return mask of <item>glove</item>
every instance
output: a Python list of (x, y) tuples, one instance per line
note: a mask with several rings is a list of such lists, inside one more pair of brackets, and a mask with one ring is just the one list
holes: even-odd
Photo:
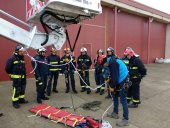
[(114, 92), (115, 90), (115, 89), (109, 86), (109, 90), (110, 92)]
[(86, 64), (82, 64), (82, 69), (87, 69), (87, 65)]

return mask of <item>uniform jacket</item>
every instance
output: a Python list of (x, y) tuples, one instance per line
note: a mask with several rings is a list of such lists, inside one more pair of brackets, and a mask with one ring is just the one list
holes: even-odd
[(130, 78), (141, 78), (145, 76), (147, 71), (143, 63), (139, 58), (140, 57), (132, 56), (129, 61), (129, 72)]
[[(36, 62), (32, 61), (32, 65), (34, 69), (35, 68), (35, 75), (37, 78), (40, 77), (45, 76), (49, 74), (49, 66), (46, 64), (48, 63), (46, 57), (45, 56), (37, 55), (33, 58), (38, 61), (36, 61), (37, 64), (34, 63)], [(36, 68), (34, 67), (36, 66)], [(41, 62), (38, 62), (39, 61)]]
[(77, 60), (78, 68), (79, 69), (84, 70), (88, 70), (90, 67), (92, 63), (91, 59), (87, 54), (85, 55), (80, 55)]
[[(60, 57), (58, 55), (54, 55), (52, 54), (48, 56), (47, 59), (48, 64), (53, 65), (60, 65)], [(57, 72), (61, 70), (61, 67), (59, 66), (49, 66), (49, 71), (52, 72)]]

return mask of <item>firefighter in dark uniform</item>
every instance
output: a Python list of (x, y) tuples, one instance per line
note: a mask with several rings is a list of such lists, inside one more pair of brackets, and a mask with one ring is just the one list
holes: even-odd
[(101, 49), (100, 48), (97, 52), (97, 57), (94, 61), (95, 69), (95, 80), (97, 87), (98, 85), (96, 92), (96, 93), (100, 93), (98, 94), (103, 95), (104, 93), (105, 86), (104, 81), (102, 70), (103, 68), (102, 62), (103, 60), (106, 56), (102, 54), (104, 54), (104, 51)]
[(45, 92), (47, 85), (48, 69), (47, 60), (45, 56), (46, 50), (46, 49), (42, 47), (41, 49), (40, 47), (37, 51), (37, 55), (34, 57), (35, 61), (32, 61), (32, 65), (33, 69), (35, 69), (34, 73), (35, 72), (36, 85), (37, 97), (37, 103), (41, 104), (42, 102), (42, 100), (49, 100), (49, 98), (45, 96)]
[(52, 91), (56, 93), (58, 93), (57, 86), (57, 84), (59, 73), (61, 69), (61, 67), (57, 66), (54, 65), (59, 65), (60, 63), (60, 58), (57, 54), (57, 50), (54, 48), (52, 48), (51, 51), (51, 56), (50, 54), (47, 58), (48, 64), (50, 64), (49, 69), (49, 75), (48, 79), (49, 78), (48, 82), (47, 91), (47, 95), (50, 96), (51, 92), (52, 81), (53, 79), (53, 84)]
[[(114, 58), (115, 58), (114, 49), (115, 48), (109, 47), (107, 49), (107, 61), (106, 65), (108, 65), (111, 59)], [(106, 97), (104, 98), (111, 98), (110, 92), (108, 88), (108, 92), (108, 93)], [(104, 67), (107, 69), (106, 67), (108, 66)], [(107, 79), (104, 80), (107, 81)], [(106, 86), (108, 87), (108, 85)], [(106, 71), (107, 71), (107, 70), (106, 69)], [(104, 75), (104, 74), (103, 73), (103, 75)]]
[[(80, 77), (80, 83), (82, 89), (81, 92), (85, 92), (87, 89), (87, 94), (90, 94), (91, 92), (90, 88), (89, 85), (90, 87), (89, 74), (89, 69), (92, 63), (91, 59), (87, 54), (87, 49), (84, 47), (83, 46), (80, 50), (81, 54), (78, 58), (77, 60), (78, 68), (78, 69), (80, 76), (81, 77), (82, 77), (82, 79), (81, 79)], [(81, 80), (83, 79), (84, 80), (84, 82)]]
[[(75, 80), (74, 76), (75, 68), (73, 67), (76, 67), (76, 62), (75, 57), (71, 55), (71, 53), (70, 48), (66, 48), (64, 49), (65, 55), (61, 58), (60, 63), (62, 65), (62, 69), (61, 73), (65, 75), (66, 90), (65, 93), (68, 93), (70, 90), (70, 80), (71, 82), (71, 86), (73, 93), (77, 94), (77, 92), (75, 86)], [(72, 58), (72, 62), (71, 60)]]
[(126, 49), (125, 52), (126, 53), (128, 58), (129, 58), (129, 70), (130, 80), (132, 83), (132, 84), (129, 88), (127, 96), (127, 100), (129, 104), (132, 100), (132, 103), (128, 105), (130, 108), (134, 108), (138, 107), (138, 104), (140, 104), (140, 85), (141, 79), (145, 76), (147, 71), (143, 63), (140, 59), (141, 58), (137, 57), (132, 49)]
[(17, 45), (14, 53), (11, 58), (10, 57), (6, 64), (6, 68), (5, 68), (7, 73), (8, 73), (13, 82), (13, 92), (12, 99), (13, 107), (16, 108), (20, 108), (20, 103), (27, 103), (29, 102), (25, 100), (25, 96), (26, 82), (26, 72), (24, 56), (24, 49), (21, 45)]

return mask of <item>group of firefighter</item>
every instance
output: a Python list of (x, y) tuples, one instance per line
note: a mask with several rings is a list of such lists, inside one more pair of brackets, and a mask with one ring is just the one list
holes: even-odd
[[(146, 69), (139, 56), (134, 53), (133, 48), (127, 47), (124, 52), (123, 58), (119, 58), (117, 57), (113, 48), (109, 47), (106, 51), (108, 52), (104, 56), (104, 50), (100, 49), (97, 52), (97, 57), (94, 61), (95, 71), (95, 79), (97, 87), (96, 93), (103, 95), (105, 91), (105, 85), (107, 85), (108, 94), (107, 94), (106, 98), (112, 98), (114, 103), (114, 107), (113, 112), (107, 115), (108, 117), (119, 119), (118, 111), (118, 107), (119, 103), (118, 97), (119, 97), (123, 108), (123, 119), (116, 124), (119, 126), (124, 126), (128, 125), (128, 107), (133, 108), (137, 108), (140, 103), (140, 84), (141, 80), (146, 74)], [(57, 54), (57, 50), (54, 48), (51, 49), (51, 53), (48, 57), (46, 54), (47, 50), (43, 47), (38, 49), (35, 56), (31, 58), (32, 60), (32, 65), (36, 81), (37, 103), (42, 103), (42, 100), (49, 100), (49, 96), (51, 95), (51, 92), (58, 93), (57, 85), (59, 74), (63, 74), (65, 77), (66, 88), (65, 93), (69, 93), (71, 87), (73, 93), (77, 94), (78, 93), (75, 86), (75, 81), (74, 74), (76, 69), (79, 74), (81, 88), (81, 92), (87, 92), (87, 94), (91, 94), (91, 90), (89, 78), (89, 70), (92, 64), (91, 58), (88, 54), (87, 50), (84, 46), (80, 50), (80, 54), (76, 60), (72, 54), (70, 48), (64, 48), (64, 56), (60, 58)], [(14, 108), (20, 108), (20, 104), (24, 104), (29, 102), (25, 99), (26, 79), (26, 71), (24, 55), (25, 50), (22, 45), (17, 45), (14, 54), (7, 60), (5, 69), (8, 74), (13, 82), (13, 87), (12, 104)]]

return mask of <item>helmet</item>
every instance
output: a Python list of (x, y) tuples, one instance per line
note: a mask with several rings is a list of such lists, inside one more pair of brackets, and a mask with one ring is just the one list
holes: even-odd
[(108, 49), (107, 47), (107, 52), (112, 52), (114, 55), (114, 48), (110, 47)]
[(53, 47), (52, 46), (51, 52), (55, 52), (53, 53), (57, 52), (57, 49)]
[(39, 48), (37, 51), (38, 53), (42, 52), (46, 52), (47, 50), (43, 47)]
[(83, 46), (80, 50), (80, 52), (87, 52), (87, 49), (84, 47)]
[(65, 53), (69, 54), (71, 52), (70, 48), (65, 48), (64, 51)]
[(134, 51), (130, 48), (131, 49), (126, 49), (124, 53), (124, 55), (128, 55), (133, 56), (135, 55)]
[(24, 51), (25, 51), (24, 47), (23, 46), (19, 44), (19, 45), (16, 46), (15, 51), (15, 52)]
[(97, 52), (97, 54), (101, 53), (104, 54), (104, 50), (103, 49), (99, 49)]

